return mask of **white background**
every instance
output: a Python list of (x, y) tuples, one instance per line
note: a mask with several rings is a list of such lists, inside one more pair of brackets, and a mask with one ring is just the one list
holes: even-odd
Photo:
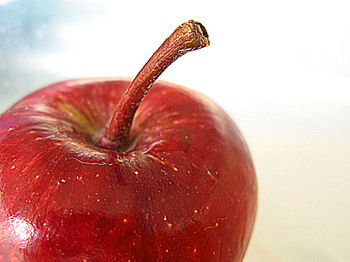
[[(18, 24), (8, 29), (15, 20), (10, 17), (0, 19), (0, 33), (3, 37), (0, 41), (0, 112), (24, 95), (50, 82), (70, 78), (98, 76), (134, 76), (150, 56), (168, 35), (181, 23), (189, 19), (201, 21), (207, 28), (212, 43), (209, 48), (191, 53), (175, 62), (160, 78), (192, 88), (210, 97), (228, 111), (244, 133), (253, 155), (259, 181), (259, 210), (254, 234), (245, 261), (324, 262), (350, 261), (350, 2), (345, 0), (303, 0), (285, 1), (281, 0), (191, 1), (89, 1), (57, 1), (54, 7), (44, 4), (41, 9), (39, 3), (23, 23), (36, 22), (28, 29)], [(27, 10), (22, 5), (25, 1), (0, 1), (0, 11), (16, 9), (25, 14)], [(57, 15), (48, 22), (44, 19), (37, 21), (38, 14), (45, 17), (46, 9), (57, 8)], [(20, 26), (23, 33), (14, 34)], [(14, 37), (21, 40), (13, 42)]]

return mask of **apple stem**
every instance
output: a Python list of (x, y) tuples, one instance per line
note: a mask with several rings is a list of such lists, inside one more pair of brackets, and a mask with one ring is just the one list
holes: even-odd
[(165, 69), (178, 58), (188, 52), (202, 48), (209, 45), (209, 41), (207, 32), (205, 28), (201, 23), (191, 20), (180, 25), (162, 44), (151, 57), (130, 84), (115, 109), (112, 116), (96, 141), (98, 146), (119, 151), (125, 151), (129, 144), (130, 130), (135, 113), (141, 102), (153, 84)]

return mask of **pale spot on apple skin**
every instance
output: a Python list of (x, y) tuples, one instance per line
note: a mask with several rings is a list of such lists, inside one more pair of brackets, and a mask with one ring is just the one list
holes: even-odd
[(41, 176), (37, 175), (36, 174), (35, 179), (37, 179)]
[(164, 213), (164, 217), (163, 220), (166, 221), (167, 219), (166, 215)]
[(212, 174), (210, 170), (206, 168), (207, 169), (207, 173), (210, 177), (215, 183), (218, 183), (218, 179)]
[(193, 252), (196, 253), (197, 251), (196, 247), (194, 250), (193, 248)]
[(170, 229), (173, 225), (172, 223), (171, 223), (169, 223), (167, 224)]
[(194, 213), (197, 214), (198, 212), (197, 208), (196, 210), (195, 208)]
[(216, 222), (215, 225), (206, 227), (204, 230), (205, 231), (209, 229), (217, 228), (219, 225), (220, 224)]
[(173, 167), (174, 172), (175, 171), (177, 171), (179, 170), (175, 167)]
[(123, 220), (123, 223), (127, 223), (128, 221), (125, 217)]
[(133, 172), (137, 175), (140, 173), (137, 171)]
[(83, 177), (82, 176), (78, 177), (80, 176), (76, 176), (76, 179), (82, 183), (85, 184), (84, 180), (83, 182)]
[(11, 165), (11, 170), (13, 170), (17, 167), (14, 165), (12, 167)]

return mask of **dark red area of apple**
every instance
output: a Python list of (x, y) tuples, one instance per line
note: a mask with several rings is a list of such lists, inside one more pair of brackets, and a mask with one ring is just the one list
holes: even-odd
[(247, 248), (255, 218), (257, 194), (255, 172), (247, 146), (240, 132), (227, 114), (209, 99), (191, 90), (162, 81), (155, 83), (138, 108), (131, 127), (127, 148), (123, 151), (99, 147), (100, 135), (130, 84), (130, 80), (103, 78), (61, 82), (39, 90), (20, 101), (0, 116), (0, 261), (212, 261), (241, 261)]

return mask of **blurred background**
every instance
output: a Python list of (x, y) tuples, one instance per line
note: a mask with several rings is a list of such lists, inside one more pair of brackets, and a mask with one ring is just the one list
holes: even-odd
[(243, 132), (251, 149), (257, 171), (259, 186), (259, 207), (256, 226), (245, 261), (324, 262), (350, 261), (350, 38), (350, 2), (346, 0), (302, 0), (286, 1), (280, 0), (190, 1), (186, 0), (168, 1), (113, 1), (91, 0), (78, 1), (0, 0), (0, 113), (4, 112), (9, 106), (27, 94), (47, 84), (64, 79), (99, 76), (134, 76), (165, 38), (181, 23), (190, 19), (201, 21), (207, 28), (212, 43), (209, 48), (186, 55), (173, 64), (160, 78), (194, 89), (210, 97), (224, 108), (231, 115)]

